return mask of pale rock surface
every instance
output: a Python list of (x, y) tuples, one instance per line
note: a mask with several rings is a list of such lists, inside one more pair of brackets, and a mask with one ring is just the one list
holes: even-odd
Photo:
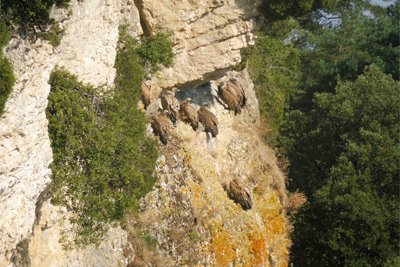
[(195, 87), (205, 83), (211, 79), (216, 79), (222, 76), (230, 69), (238, 64), (241, 60), (241, 52), (248, 47), (255, 44), (255, 37), (253, 33), (256, 25), (255, 19), (258, 15), (256, 8), (259, 1), (253, 0), (204, 0), (200, 1), (186, 0), (136, 0), (141, 16), (144, 33), (154, 33), (159, 25), (164, 30), (172, 33), (173, 47), (175, 55), (175, 65), (162, 71), (159, 75), (161, 79), (160, 84), (161, 88), (181, 87), (184, 91), (191, 87)]
[(13, 63), (16, 80), (13, 90), (6, 104), (4, 113), (0, 119), (0, 266), (7, 266), (10, 262), (13, 251), (18, 243), (27, 238), (33, 231), (33, 223), (35, 219), (35, 205), (40, 194), (50, 182), (51, 171), (48, 167), (52, 160), (52, 152), (47, 130), (48, 124), (45, 113), (48, 102), (47, 98), (50, 90), (48, 82), (52, 70), (57, 64), (64, 67), (83, 81), (90, 82), (95, 86), (112, 85), (115, 74), (114, 64), (118, 34), (118, 26), (125, 21), (137, 28), (137, 34), (141, 33), (138, 11), (131, 0), (88, 0), (83, 2), (79, 1), (71, 1), (71, 13), (64, 10), (53, 11), (53, 16), (61, 21), (61, 26), (67, 29), (60, 46), (53, 48), (46, 42), (39, 40), (33, 44), (16, 37), (11, 39), (9, 44), (4, 50), (4, 54)]
[[(71, 238), (67, 231), (71, 228), (68, 220), (63, 220), (63, 214), (58, 211), (66, 211), (50, 204), (50, 200), (46, 200), (40, 210), (40, 215), (33, 228), (33, 234), (28, 243), (28, 258), (31, 266), (45, 266), (49, 267), (64, 266), (74, 267), (83, 266), (108, 266), (113, 267), (126, 266), (127, 262), (122, 252), (124, 248), (128, 245), (127, 240), (127, 233), (119, 227), (109, 229), (106, 239), (98, 246), (91, 245), (77, 252), (76, 250), (64, 250), (59, 242), (64, 232), (67, 238)], [(62, 219), (63, 223), (59, 224)], [(18, 266), (16, 262), (13, 263)]]

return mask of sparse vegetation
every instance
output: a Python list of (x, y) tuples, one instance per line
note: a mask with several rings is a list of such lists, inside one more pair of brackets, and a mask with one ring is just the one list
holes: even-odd
[(40, 38), (50, 41), (51, 45), (54, 47), (55, 47), (61, 44), (61, 39), (65, 32), (65, 29), (61, 29), (58, 23), (56, 22), (52, 22), (52, 23), (49, 27), (49, 31), (44, 32), (40, 32), (36, 35)]

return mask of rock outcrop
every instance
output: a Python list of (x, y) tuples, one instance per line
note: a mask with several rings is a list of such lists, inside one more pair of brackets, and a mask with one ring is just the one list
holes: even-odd
[(248, 47), (255, 44), (255, 37), (253, 33), (255, 28), (255, 18), (259, 15), (256, 8), (258, 1), (254, 0), (204, 0), (200, 1), (186, 0), (136, 0), (141, 17), (141, 21), (144, 32), (149, 34), (154, 33), (160, 26), (163, 30), (172, 32), (173, 47), (175, 55), (175, 65), (162, 71), (160, 75), (162, 88), (169, 88), (176, 86), (183, 90), (201, 85), (212, 79), (218, 78), (224, 75), (226, 71), (237, 65), (241, 60), (241, 52)]

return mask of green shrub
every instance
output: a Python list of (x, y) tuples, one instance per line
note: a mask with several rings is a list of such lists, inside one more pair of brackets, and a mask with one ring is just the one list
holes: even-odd
[(43, 32), (47, 26), (52, 24), (54, 20), (50, 18), (50, 11), (54, 4), (57, 7), (62, 7), (66, 8), (70, 0), (32, 0), (28, 1), (24, 0), (1, 0), (1, 6), (0, 13), (2, 17), (9, 23), (15, 24), (32, 31), (36, 32), (36, 28), (38, 28)]
[(140, 57), (143, 58), (153, 72), (162, 69), (158, 66), (161, 64), (167, 67), (173, 66), (173, 56), (172, 43), (170, 40), (170, 34), (164, 33), (158, 28), (155, 35), (148, 36), (141, 36), (141, 45), (138, 50)]
[[(46, 112), (49, 123), (49, 133), (54, 155), (54, 161), (50, 166), (53, 172), (52, 197), (52, 203), (66, 206), (72, 213), (71, 221), (74, 226), (74, 241), (77, 246), (85, 246), (91, 243), (99, 243), (103, 238), (109, 224), (123, 219), (127, 210), (135, 211), (138, 207), (138, 200), (151, 190), (156, 180), (153, 174), (158, 153), (157, 148), (157, 142), (146, 136), (146, 120), (143, 112), (136, 108), (137, 102), (140, 96), (140, 88), (139, 83), (145, 76), (143, 68), (148, 61), (141, 58), (138, 51), (140, 47), (137, 41), (129, 35), (127, 26), (121, 26), (115, 66), (116, 67), (115, 90), (105, 90), (101, 93), (90, 85), (85, 85), (64, 69), (55, 68), (50, 77), (51, 91), (49, 97), (49, 104)], [(166, 59), (172, 62), (172, 58), (164, 58), (159, 63), (164, 63)], [(153, 66), (150, 71), (154, 71), (158, 67), (158, 63)]]
[(65, 32), (65, 29), (62, 29), (60, 28), (58, 23), (57, 22), (53, 22), (51, 25), (50, 30), (47, 32), (41, 32), (37, 34), (39, 38), (50, 41), (51, 45), (54, 47), (59, 46), (61, 43), (61, 39)]
[(9, 31), (4, 21), (5, 20), (0, 20), (0, 116), (2, 115), (4, 110), (5, 104), (9, 96), (12, 91), (13, 86), (15, 82), (15, 78), (13, 72), (13, 67), (10, 61), (2, 55), (2, 50), (3, 46), (7, 44), (9, 40), (10, 36)]

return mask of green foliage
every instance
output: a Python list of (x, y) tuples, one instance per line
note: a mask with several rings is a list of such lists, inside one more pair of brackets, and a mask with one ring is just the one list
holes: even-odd
[(244, 60), (247, 64), (248, 69), (255, 86), (256, 93), (259, 104), (261, 115), (266, 117), (271, 130), (266, 137), (270, 145), (274, 145), (274, 141), (280, 125), (283, 121), (284, 113), (291, 96), (295, 93), (296, 83), (299, 73), (299, 66), (300, 62), (298, 49), (294, 48), (292, 44), (287, 44), (283, 41), (260, 34), (260, 38), (255, 46), (244, 53)]
[(1, 0), (1, 17), (5, 19), (9, 23), (21, 26), (36, 32), (35, 27), (37, 27), (43, 32), (47, 26), (53, 23), (53, 21), (50, 17), (50, 11), (54, 4), (57, 7), (67, 7), (70, 0), (32, 0), (28, 1), (24, 0)]
[(140, 57), (145, 60), (148, 65), (146, 69), (150, 67), (154, 72), (162, 69), (158, 66), (161, 64), (167, 67), (173, 66), (173, 56), (172, 43), (170, 39), (171, 34), (165, 34), (159, 28), (155, 35), (147, 36), (141, 36), (141, 44), (138, 50)]
[[(136, 104), (140, 96), (140, 88), (139, 83), (144, 77), (143, 66), (147, 65), (147, 60), (141, 58), (138, 51), (140, 47), (137, 41), (129, 35), (127, 26), (121, 26), (115, 66), (117, 70), (115, 81), (115, 90), (108, 89), (101, 92), (89, 85), (85, 85), (77, 80), (76, 76), (70, 74), (64, 69), (55, 68), (50, 77), (51, 92), (49, 96), (49, 105), (46, 112), (49, 123), (49, 133), (54, 155), (54, 160), (51, 166), (53, 172), (52, 203), (63, 205), (73, 214), (71, 220), (74, 226), (75, 236), (74, 243), (78, 246), (85, 246), (91, 243), (97, 243), (101, 241), (110, 223), (122, 220), (127, 210), (136, 210), (138, 206), (138, 200), (151, 190), (156, 180), (153, 174), (157, 157), (157, 142), (146, 136), (146, 120), (143, 112), (136, 108)], [(157, 68), (159, 64), (154, 64), (150, 72)]]
[(53, 22), (51, 25), (50, 29), (48, 32), (38, 33), (37, 36), (42, 39), (50, 41), (50, 42), (53, 47), (55, 47), (61, 44), (61, 39), (65, 32), (65, 29), (61, 29), (58, 24), (59, 23)]
[(290, 0), (263, 0), (261, 5), (260, 10), (268, 21), (273, 21), (280, 20), (286, 18), (290, 16), (295, 17), (299, 16), (311, 11), (332, 5), (338, 2), (338, 0), (300, 0), (296, 1)]
[(5, 20), (0, 20), (0, 117), (4, 110), (5, 104), (9, 96), (12, 91), (13, 86), (15, 82), (15, 78), (13, 72), (13, 67), (11, 63), (8, 59), (3, 56), (2, 52), (3, 46), (7, 44), (9, 41), (10, 36), (9, 31), (4, 21)]
[[(400, 52), (398, 34), (400, 30), (400, 5), (398, 0), (394, 5), (387, 8), (372, 5), (363, 1), (353, 1), (349, 3), (341, 3), (328, 9), (312, 13), (300, 19), (305, 28), (298, 35), (297, 46), (302, 50), (301, 57), (302, 80), (299, 84), (299, 91), (304, 92), (291, 105), (296, 109), (306, 110), (311, 107), (314, 93), (319, 92), (334, 92), (336, 85), (341, 81), (354, 81), (363, 71), (365, 67), (373, 63), (381, 69), (385, 74), (391, 74), (393, 79), (399, 80)], [(368, 15), (367, 12), (374, 16)]]
[(307, 113), (297, 110), (290, 112), (282, 130), (281, 143), (290, 161), (290, 188), (293, 192), (298, 188), (306, 194), (308, 201), (300, 210), (295, 220), (291, 261), (297, 266), (382, 266), (390, 263), (387, 259), (397, 259), (399, 248), (399, 181), (398, 177), (399, 171), (398, 159), (400, 155), (399, 134), (399, 123), (400, 84), (392, 79), (390, 75), (383, 74), (377, 66), (373, 65), (365, 69), (365, 74), (359, 76), (357, 81), (339, 84), (336, 88), (335, 94), (329, 93), (316, 94), (312, 109)]
[[(1, 19), (0, 22), (0, 48), (1, 48), (7, 44), (9, 42), (10, 36), (9, 30), (4, 20)], [(1, 51), (0, 51), (1, 54), (3, 52)]]

